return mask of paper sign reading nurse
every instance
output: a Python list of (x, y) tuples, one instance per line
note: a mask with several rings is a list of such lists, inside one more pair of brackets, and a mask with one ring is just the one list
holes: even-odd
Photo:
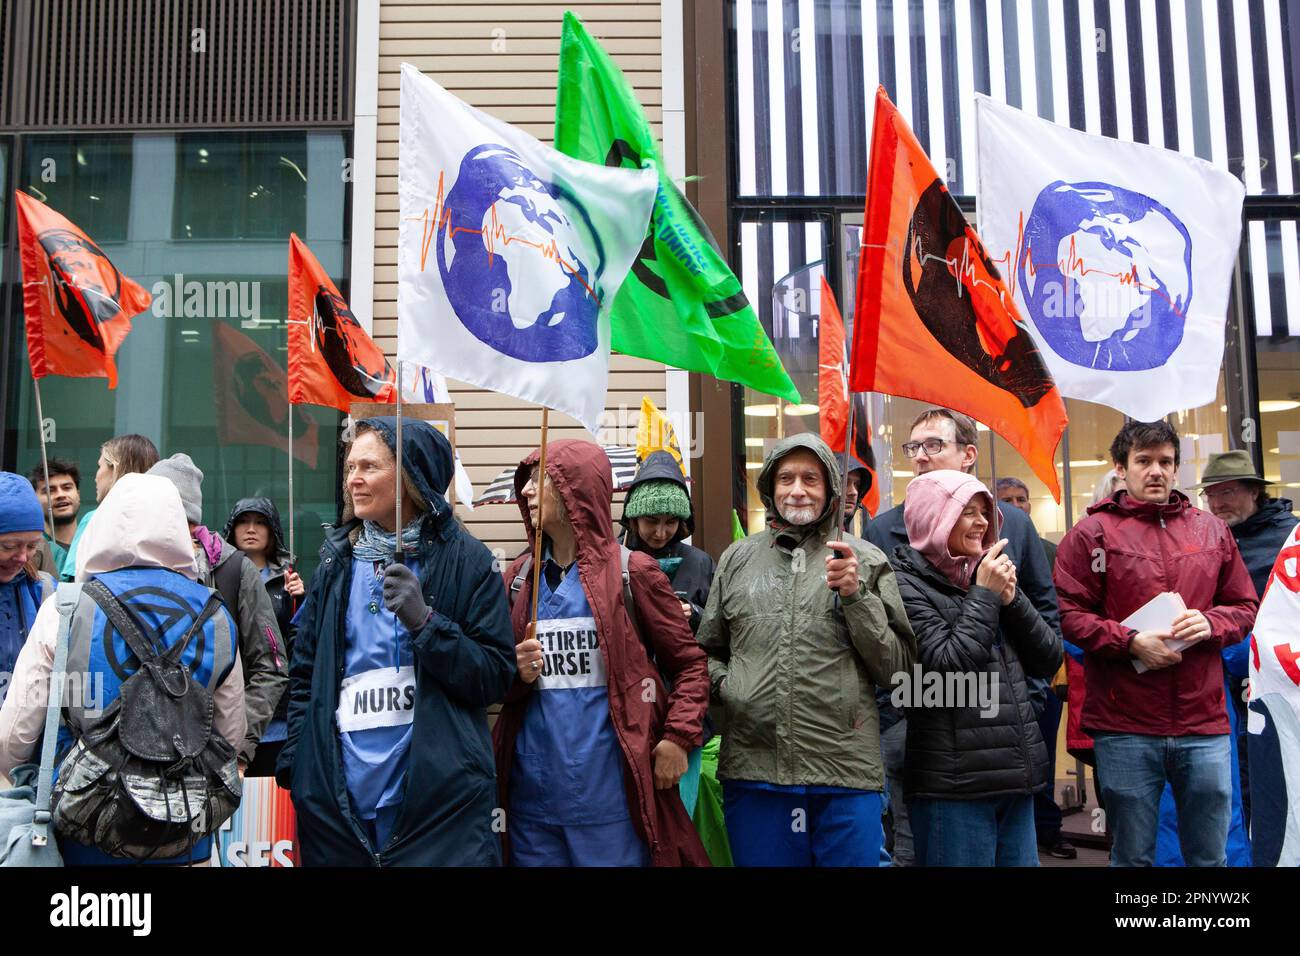
[(1038, 344), (1061, 394), (1110, 406), (1138, 420), (1152, 421), (1176, 410), (1199, 407), (1215, 399), (1222, 356), (1230, 283), (1240, 240), (1244, 186), (1237, 178), (1205, 161), (1164, 149), (1078, 132), (977, 95), (979, 233)]
[(658, 183), (654, 169), (620, 169), (579, 161), (545, 146), (533, 137), (463, 103), (409, 64), (403, 64), (401, 78), (398, 280), (398, 359), (422, 364), (447, 376), (567, 412), (596, 433), (605, 401), (610, 340), (609, 309), (644, 240)]

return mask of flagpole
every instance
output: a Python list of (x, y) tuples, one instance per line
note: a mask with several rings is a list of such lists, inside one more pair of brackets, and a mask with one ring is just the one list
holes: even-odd
[(849, 467), (849, 450), (852, 444), (853, 428), (854, 424), (853, 393), (849, 392), (848, 399), (848, 420), (846, 425), (845, 446), (842, 452), (841, 475), (841, 493), (838, 505), (838, 520), (836, 526), (836, 536), (835, 540), (839, 541), (843, 539), (844, 522), (843, 507), (842, 507), (847, 488), (847, 482)]
[(46, 510), (49, 521), (51, 543), (58, 544), (55, 535), (55, 526), (52, 508), (52, 500), (46, 443), (44, 429), (44, 418), (38, 377), (32, 377), (35, 391), (36, 408), (40, 438), (41, 455), (46, 499)]
[(402, 402), (402, 363), (399, 357), (396, 372), (396, 469), (395, 486), (396, 518), (395, 559), (397, 563), (404, 563), (403, 541), (402, 500), (403, 472), (403, 446), (402, 435), (403, 431)]
[(296, 554), (295, 545), (294, 498), (294, 428), (293, 423), (294, 405), (290, 401), (288, 413), (288, 436), (289, 446), (288, 479), (289, 536), (290, 565), (292, 566)]
[(545, 497), (544, 490), (546, 473), (545, 468), (549, 407), (542, 406), (541, 439), (538, 467), (538, 479), (536, 483), (536, 490), (538, 505), (538, 517), (534, 531), (533, 574), (530, 622), (533, 626), (534, 637), (537, 617), (541, 560), (542, 527)]

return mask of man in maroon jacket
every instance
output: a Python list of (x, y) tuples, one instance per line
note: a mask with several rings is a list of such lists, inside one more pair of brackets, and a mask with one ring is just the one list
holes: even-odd
[[(1162, 422), (1125, 424), (1109, 449), (1125, 488), (1091, 508), (1060, 543), (1054, 574), (1065, 638), (1084, 648), (1087, 691), (1082, 727), (1093, 735), (1101, 789), (1113, 838), (1112, 865), (1153, 865), (1161, 795), (1167, 780), (1175, 793), (1183, 856), (1189, 866), (1223, 866), (1231, 806), (1230, 754), (1221, 659), (1222, 648), (1240, 641), (1252, 625), (1259, 602), (1228, 526), (1213, 515), (1191, 506), (1186, 496), (1172, 488), (1181, 455), (1176, 430)], [(1139, 632), (1120, 623), (1161, 592), (1178, 592), (1188, 609), (1174, 618), (1168, 629)], [(1189, 642), (1179, 651), (1172, 642)]]

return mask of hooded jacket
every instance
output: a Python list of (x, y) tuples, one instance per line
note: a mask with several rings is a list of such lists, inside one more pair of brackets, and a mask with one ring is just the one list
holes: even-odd
[[(677, 534), (669, 544), (659, 551), (654, 551), (637, 536), (635, 520), (623, 516), (621, 523), (624, 530), (624, 544), (631, 550), (644, 552), (657, 560), (679, 558), (681, 562), (670, 578), (673, 591), (686, 593), (686, 599), (692, 606), (690, 625), (693, 632), (697, 630), (716, 568), (715, 562), (707, 552), (684, 543), (683, 539), (694, 533), (694, 516), (692, 507), (692, 515), (680, 523)], [(689, 494), (689, 489), (680, 467), (671, 454), (665, 451), (657, 451), (650, 454), (642, 464), (627, 491), (629, 499), (635, 487), (646, 482), (660, 480), (673, 481)]]
[[(298, 633), (290, 671), (288, 738), (277, 762), (277, 782), (292, 791), (303, 865), (493, 865), (499, 862), (499, 846), (492, 829), (496, 790), (486, 708), (504, 696), (515, 673), (515, 656), (505, 594), (490, 551), (458, 523), (442, 493), (453, 478), (453, 454), (445, 436), (424, 422), (406, 421), (403, 430), (403, 469), (430, 508), (421, 519), (418, 559), (423, 596), (434, 613), (411, 643), (415, 661), (415, 713), (402, 803), (387, 846), (373, 847), (349, 805), (336, 718), (346, 650), (345, 619), (353, 569), (351, 532), (362, 524), (355, 519), (329, 532), (298, 620)], [(395, 447), (395, 419), (383, 416), (367, 420), (391, 449)]]
[(1261, 600), (1276, 557), (1292, 530), (1299, 522), (1292, 512), (1293, 504), (1290, 499), (1270, 498), (1254, 514), (1231, 528), (1231, 532), (1258, 595)]
[[(116, 593), (115, 574), (133, 575), (139, 570), (153, 569), (172, 573), (169, 592), (185, 600), (196, 614), (210, 592), (197, 585), (193, 551), (179, 495), (167, 479), (131, 473), (120, 479), (98, 509), (96, 522), (88, 528), (77, 555), (82, 581), (99, 576)], [(60, 620), (55, 600), (43, 604), (19, 658), (4, 708), (0, 712), (0, 774), (8, 776), (16, 765), (33, 759), (44, 729), (47, 697)], [(232, 742), (243, 739), (245, 730), (243, 677), (240, 661), (234, 652), (233, 621), (227, 615), (224, 630), (231, 645), (223, 649), (228, 671), (212, 688), (213, 730)], [(90, 659), (89, 646), (78, 648), (70, 638), (68, 672), (84, 671), (73, 662)], [(76, 616), (102, 614), (92, 600), (84, 594), (73, 618), (76, 632)], [(87, 673), (85, 687), (103, 686)], [(96, 701), (106, 709), (112, 700)], [(65, 716), (72, 706), (65, 700)]]
[[(880, 792), (885, 787), (873, 686), (891, 688), (893, 674), (910, 671), (917, 647), (890, 565), (877, 547), (851, 535), (842, 536), (859, 561), (860, 589), (846, 600), (827, 586), (825, 574), (826, 543), (835, 531), (841, 480), (835, 456), (820, 436), (803, 432), (778, 442), (758, 475), (757, 486), (768, 515), (768, 528), (732, 544), (721, 557), (698, 637), (707, 654), (714, 698), (725, 706), (726, 719), (718, 770), (718, 778), (797, 786), (833, 786)], [(812, 525), (789, 529), (780, 521), (773, 496), (774, 475), (781, 459), (799, 448), (813, 451), (828, 477), (827, 501)]]
[[(1139, 501), (1123, 490), (1094, 506), (1060, 541), (1054, 575), (1066, 638), (1083, 649), (1087, 691), (1082, 713), (1082, 730), (1161, 736), (1228, 734), (1221, 650), (1241, 640), (1252, 624), (1259, 602), (1228, 526), (1209, 513), (1193, 507), (1183, 493), (1175, 490), (1165, 505)], [(1210, 624), (1212, 636), (1183, 650), (1180, 664), (1140, 673), (1135, 670), (1129, 647), (1135, 632), (1119, 623), (1161, 592), (1178, 592), (1188, 608), (1201, 610)]]
[[(652, 751), (661, 740), (670, 740), (687, 752), (703, 744), (702, 723), (709, 699), (706, 658), (690, 633), (668, 581), (654, 560), (640, 551), (630, 554), (628, 570), (639, 631), (633, 626), (624, 604), (620, 548), (616, 539), (611, 515), (612, 479), (607, 456), (598, 445), (578, 440), (559, 440), (546, 444), (546, 476), (558, 492), (576, 536), (578, 576), (594, 619), (606, 665), (610, 718), (624, 758), (624, 784), (633, 825), (646, 844), (653, 866), (710, 865), (676, 787), (658, 791), (654, 785)], [(517, 737), (535, 686), (516, 678), (493, 730), (501, 806), (508, 807), (509, 781)], [(514, 487), (530, 544), (527, 552), (515, 560), (504, 576), (509, 584), (532, 551), (535, 533), (522, 492), (538, 456), (536, 450), (518, 465)], [(515, 642), (523, 642), (531, 615), (532, 575), (528, 575), (511, 608)], [(670, 694), (664, 686), (660, 668), (667, 672), (674, 685)]]
[[(951, 555), (947, 540), (969, 501), (982, 494), (993, 516), (998, 514), (993, 496), (976, 478), (957, 471), (934, 471), (915, 478), (907, 489), (906, 524), (912, 546), (898, 546), (894, 558), (899, 588), (918, 643), (918, 669), (908, 676), (907, 741), (903, 780), (908, 798), (970, 799), (1027, 794), (1043, 789), (1049, 782), (1048, 752), (1032, 708), (1026, 677), (1049, 678), (1061, 666), (1062, 640), (1018, 588), (1010, 605), (1003, 605), (999, 594), (973, 582), (980, 558)], [(984, 530), (984, 553), (999, 539), (997, 517)], [(924, 691), (942, 681), (943, 691), (932, 704)]]

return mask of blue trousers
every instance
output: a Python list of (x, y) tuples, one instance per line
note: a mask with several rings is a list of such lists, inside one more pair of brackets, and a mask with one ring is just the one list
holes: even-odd
[(817, 788), (794, 787), (775, 789), (739, 782), (723, 781), (724, 812), (734, 864), (743, 867), (875, 867), (880, 865), (883, 831), (881, 823), (882, 793), (865, 791), (817, 792)]
[(648, 849), (636, 831), (630, 819), (608, 824), (573, 826), (550, 825), (514, 816), (509, 823), (511, 865), (523, 867), (645, 867), (650, 862)]
[(914, 798), (908, 803), (917, 865), (975, 867), (1002, 866), (1033, 867), (1039, 865), (1034, 817), (1034, 797), (1030, 794), (961, 800), (952, 799)]
[(1034, 795), (1034, 814), (1038, 841), (1045, 843), (1052, 842), (1061, 837), (1062, 823), (1062, 812), (1055, 798), (1057, 742), (1063, 702), (1049, 686), (1047, 691), (1045, 706), (1037, 721), (1044, 741), (1047, 747), (1050, 786)]
[(1228, 734), (1170, 737), (1102, 732), (1093, 735), (1108, 823), (1113, 839), (1111, 862), (1113, 866), (1152, 866), (1155, 859), (1161, 797), (1166, 781), (1170, 782), (1176, 807), (1182, 855), (1188, 866), (1223, 866), (1232, 805), (1230, 742)]

